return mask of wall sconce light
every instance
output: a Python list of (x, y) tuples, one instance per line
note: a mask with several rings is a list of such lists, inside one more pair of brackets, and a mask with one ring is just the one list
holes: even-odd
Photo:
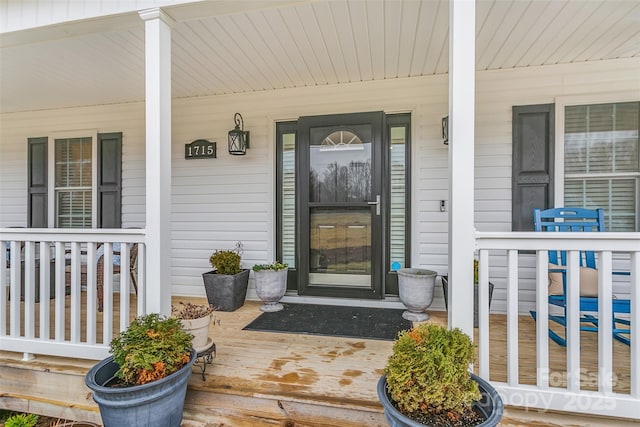
[(228, 132), (228, 148), (229, 154), (234, 155), (246, 155), (246, 149), (249, 148), (249, 132), (244, 130), (244, 126), (243, 119), (240, 113), (235, 113), (234, 117), (235, 127), (234, 129)]

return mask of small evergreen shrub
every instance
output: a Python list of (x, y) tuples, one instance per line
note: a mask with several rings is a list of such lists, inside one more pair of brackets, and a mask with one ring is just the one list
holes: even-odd
[(163, 316), (157, 313), (153, 313), (136, 318), (127, 329), (111, 341), (110, 349), (115, 361), (120, 367), (115, 376), (126, 385), (139, 385), (161, 379), (177, 371), (189, 362), (193, 336), (183, 330), (181, 321), (176, 318)]
[(211, 256), (209, 260), (212, 267), (216, 270), (218, 274), (229, 275), (234, 275), (239, 273), (242, 271), (241, 266), (241, 255), (243, 251), (241, 242), (237, 242), (235, 250), (216, 250)]
[(276, 261), (270, 264), (255, 264), (252, 268), (254, 272), (258, 271), (269, 270), (279, 271), (284, 269), (288, 267), (288, 265), (286, 264), (281, 263), (278, 261)]
[(398, 410), (408, 416), (424, 412), (462, 412), (469, 409), (473, 402), (481, 398), (477, 383), (471, 379), (468, 369), (474, 358), (474, 347), (470, 338), (458, 329), (449, 330), (445, 327), (431, 324), (422, 324), (410, 330), (401, 332), (394, 344), (392, 354), (389, 358), (385, 369), (388, 391)]
[(34, 414), (14, 414), (7, 419), (5, 423), (5, 427), (34, 427), (37, 422), (39, 417)]

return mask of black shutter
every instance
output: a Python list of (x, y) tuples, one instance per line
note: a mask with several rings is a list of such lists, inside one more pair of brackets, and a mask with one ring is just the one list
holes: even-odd
[(533, 208), (545, 209), (553, 207), (553, 176), (554, 154), (554, 120), (555, 104), (544, 104), (543, 105), (513, 106), (512, 131), (512, 145), (513, 149), (512, 164), (512, 231), (533, 231)]
[(28, 210), (27, 227), (32, 228), (47, 228), (48, 220), (48, 190), (47, 147), (48, 137), (41, 137), (39, 138), (28, 138)]
[(98, 134), (97, 148), (98, 174), (97, 191), (97, 228), (121, 228), (121, 176), (122, 154), (122, 133), (103, 133), (105, 134)]

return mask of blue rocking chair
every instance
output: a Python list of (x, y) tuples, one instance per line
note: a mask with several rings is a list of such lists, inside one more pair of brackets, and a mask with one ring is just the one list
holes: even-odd
[[(605, 232), (604, 213), (602, 209), (593, 210), (578, 208), (557, 208), (542, 210), (535, 208), (534, 213), (534, 228), (536, 232)], [(549, 295), (548, 300), (550, 305), (562, 308), (562, 315), (549, 315), (549, 320), (559, 324), (565, 329), (565, 336), (564, 338), (549, 328), (549, 337), (555, 342), (562, 346), (566, 346), (566, 276), (567, 255), (565, 251), (548, 251), (549, 263), (559, 268), (549, 268), (549, 273), (560, 273), (562, 280), (562, 294), (556, 295)], [(613, 298), (612, 302), (613, 322), (613, 337), (626, 345), (630, 345), (630, 321), (616, 316), (618, 314), (630, 314), (630, 300)], [(598, 296), (580, 296), (580, 330), (598, 332), (598, 318), (591, 313), (598, 313)], [(580, 251), (580, 266), (596, 270), (596, 259), (594, 251)], [(629, 275), (629, 272), (612, 272), (618, 275)], [(530, 311), (532, 317), (536, 320), (536, 311)]]

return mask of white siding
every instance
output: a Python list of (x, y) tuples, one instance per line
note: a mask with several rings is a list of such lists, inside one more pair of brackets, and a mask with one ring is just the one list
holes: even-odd
[[(632, 96), (640, 101), (640, 59), (610, 61), (482, 72), (477, 74), (476, 97), (476, 140), (475, 221), (478, 231), (511, 231), (511, 158), (512, 106), (554, 103), (558, 97), (592, 95), (610, 96), (615, 93), (624, 98)], [(534, 308), (535, 294), (535, 261), (531, 255), (520, 255), (520, 311), (524, 312)], [(491, 280), (496, 286), (491, 309), (506, 311), (506, 255), (491, 259)], [(614, 284), (614, 293), (617, 288)]]
[[(295, 119), (300, 116), (382, 110), (389, 112), (412, 111), (412, 200), (412, 265), (433, 269), (442, 274), (447, 273), (447, 212), (440, 212), (440, 201), (448, 197), (448, 150), (441, 140), (440, 120), (447, 112), (448, 84), (446, 75), (432, 76), (174, 100), (172, 153), (173, 219), (172, 279), (174, 295), (204, 295), (201, 274), (209, 269), (208, 258), (214, 249), (232, 249), (238, 240), (244, 243), (243, 262), (245, 266), (273, 260), (275, 215), (274, 133), (276, 121)], [(552, 103), (557, 96), (640, 91), (640, 60), (619, 60), (604, 62), (479, 72), (476, 85), (476, 228), (482, 231), (511, 231), (511, 109), (513, 105)], [(46, 136), (59, 131), (92, 128), (102, 132), (123, 132), (123, 227), (144, 226), (144, 104), (124, 104), (0, 115), (0, 226), (26, 226), (26, 141), (28, 137)], [(226, 149), (227, 132), (234, 127), (233, 116), (236, 111), (243, 115), (246, 130), (251, 131), (251, 147), (245, 156), (230, 156)], [(217, 141), (217, 159), (184, 160), (184, 144), (200, 138)], [(506, 259), (498, 258), (490, 277), (496, 285), (492, 309), (504, 310)], [(524, 311), (534, 299), (532, 263), (523, 259), (521, 292)], [(434, 307), (443, 307), (439, 286)]]
[(96, 132), (123, 132), (123, 168), (122, 172), (123, 192), (123, 227), (138, 227), (144, 225), (144, 105), (140, 103), (126, 104), (8, 114), (1, 115), (0, 128), (0, 226), (26, 226), (27, 198), (27, 138), (32, 137), (49, 137), (49, 144), (53, 143), (51, 137), (54, 133), (58, 138), (68, 132), (77, 135), (78, 131), (87, 130), (87, 136), (92, 136), (95, 144)]
[[(437, 119), (428, 124), (430, 134), (428, 143), (414, 130), (415, 147), (431, 144), (446, 154), (446, 150), (435, 144), (439, 141), (440, 117), (446, 110), (446, 75), (435, 78), (407, 79), (336, 85), (191, 99), (175, 100), (173, 107), (174, 118), (173, 127), (174, 249), (173, 281), (175, 293), (203, 294), (200, 273), (209, 268), (208, 258), (214, 249), (231, 249), (239, 239), (244, 244), (243, 265), (250, 266), (257, 262), (272, 261), (275, 255), (275, 213), (274, 134), (276, 121), (295, 119), (300, 116), (380, 110), (394, 112), (418, 110), (419, 104), (437, 111)], [(233, 128), (233, 114), (239, 111), (243, 116), (246, 130), (251, 131), (251, 146), (244, 157), (230, 156), (226, 151), (227, 132)], [(184, 160), (184, 144), (198, 138), (206, 138), (217, 142), (217, 160)], [(421, 149), (416, 147), (416, 160)]]

